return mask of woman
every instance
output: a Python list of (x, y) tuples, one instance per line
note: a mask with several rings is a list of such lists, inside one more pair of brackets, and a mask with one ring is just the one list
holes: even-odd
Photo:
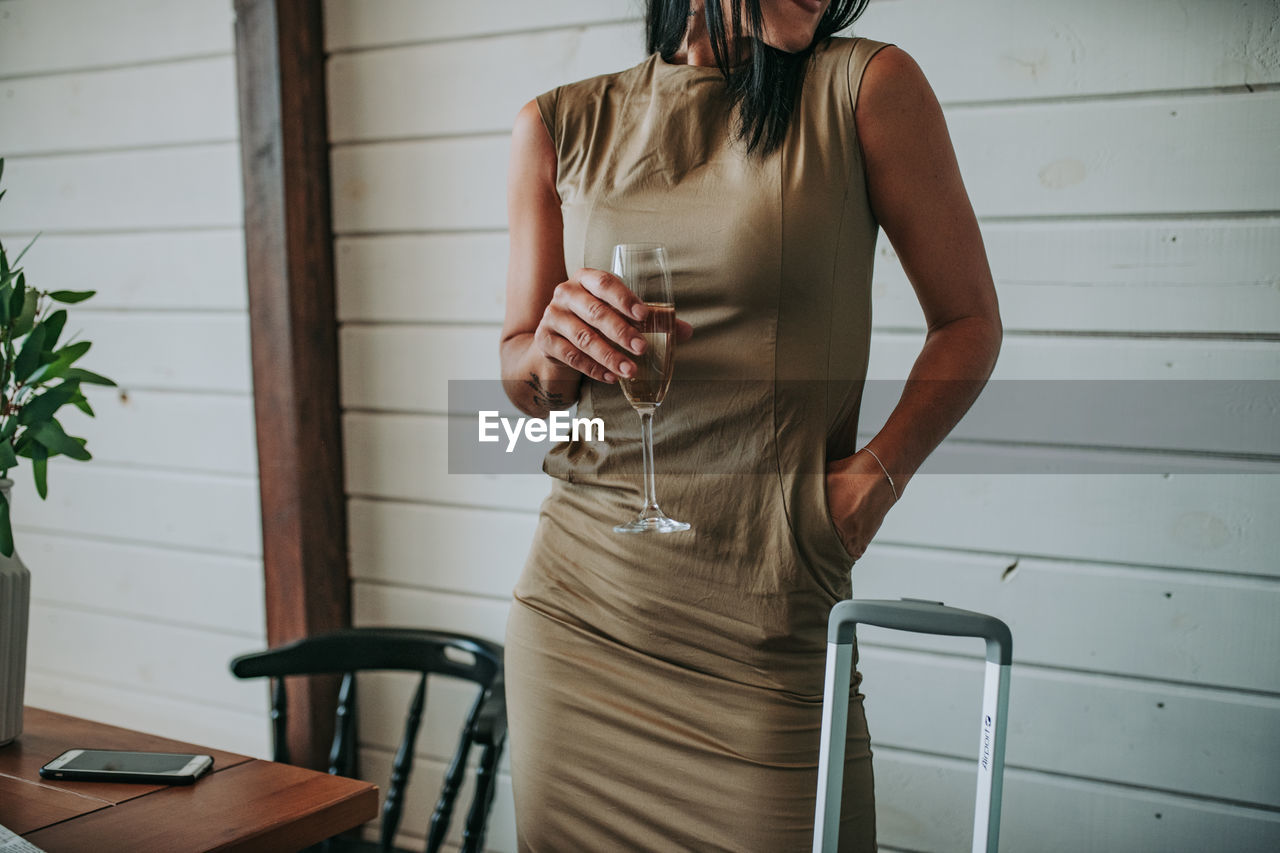
[[(916, 470), (972, 403), (994, 365), (1001, 336), (995, 293), (977, 226), (935, 97), (915, 63), (902, 50), (873, 41), (829, 37), (857, 17), (866, 0), (650, 0), (647, 17), (650, 58), (630, 70), (561, 87), (524, 106), (515, 124), (509, 191), (511, 258), (501, 366), (509, 397), (536, 417), (578, 403), (580, 415), (604, 418), (606, 442), (562, 444), (545, 461), (553, 482), (507, 626), (507, 683), (518, 832), (522, 851), (805, 850), (811, 843), (827, 615), (833, 602), (850, 595), (849, 571)], [(694, 525), (690, 533), (625, 536), (611, 531), (640, 505), (637, 419), (615, 383), (635, 370), (635, 322), (645, 310), (606, 269), (614, 242), (666, 243), (672, 263), (680, 326), (675, 382), (656, 422), (658, 493), (667, 512)], [(870, 332), (870, 275), (877, 223), (894, 244), (924, 310), (929, 332), (896, 409), (865, 449), (853, 452)], [(851, 704), (841, 835), (842, 850), (875, 849), (874, 807), (869, 742), (858, 693)]]

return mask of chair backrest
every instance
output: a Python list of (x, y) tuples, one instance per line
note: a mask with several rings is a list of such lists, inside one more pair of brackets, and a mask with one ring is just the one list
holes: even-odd
[(428, 675), (443, 675), (474, 682), (480, 691), (469, 712), (430, 822), (426, 851), (437, 852), (445, 838), (473, 745), (481, 746), (475, 779), (476, 785), (464, 831), (462, 851), (481, 851), (495, 788), (494, 781), (507, 730), (502, 673), (503, 648), (498, 644), (466, 635), (405, 628), (354, 628), (303, 639), (272, 650), (237, 657), (231, 664), (232, 673), (240, 678), (271, 677), (274, 760), (289, 762), (286, 732), (288, 712), (284, 676), (341, 674), (335, 733), (330, 755), (330, 774), (354, 775), (357, 749), (355, 674), (362, 671), (395, 670), (420, 673), (385, 794), (380, 831), (382, 849), (390, 850), (402, 816), (404, 794), (413, 762), (414, 748), (424, 709)]

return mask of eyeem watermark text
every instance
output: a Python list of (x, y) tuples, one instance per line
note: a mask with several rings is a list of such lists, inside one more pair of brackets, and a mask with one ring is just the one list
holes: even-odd
[(604, 441), (604, 421), (600, 418), (573, 418), (569, 411), (552, 411), (546, 419), (521, 417), (514, 420), (500, 416), (497, 410), (478, 411), (478, 441), (482, 443), (495, 443), (500, 441), (499, 427), (508, 439), (505, 452), (512, 453), (521, 436), (529, 442), (538, 443), (547, 441), (562, 442), (573, 440)]

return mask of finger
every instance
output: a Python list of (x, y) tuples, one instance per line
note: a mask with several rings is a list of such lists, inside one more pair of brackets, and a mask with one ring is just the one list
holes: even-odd
[(648, 310), (644, 303), (633, 293), (621, 279), (611, 273), (600, 270), (585, 268), (578, 272), (577, 278), (588, 292), (607, 303), (623, 316), (642, 321), (648, 315)]
[(694, 328), (690, 323), (676, 318), (676, 338), (677, 342), (684, 342), (692, 339)]
[[(572, 312), (551, 309), (543, 316), (554, 332), (604, 370), (624, 376), (634, 375), (636, 368), (635, 363), (628, 359), (596, 328), (584, 322)], [(576, 364), (571, 364), (576, 369), (587, 372)], [(601, 378), (595, 374), (589, 374), (596, 378)]]
[[(583, 323), (600, 333), (602, 337), (616, 345), (637, 355), (645, 351), (646, 343), (633, 324), (611, 304), (597, 297), (584, 286), (576, 287), (562, 285), (558, 287), (552, 301), (554, 306), (574, 315)], [(560, 326), (556, 329), (567, 337), (579, 333), (579, 329)]]
[(617, 381), (617, 376), (577, 347), (568, 339), (548, 329), (544, 329), (536, 338), (539, 346), (546, 356), (601, 382), (610, 383)]

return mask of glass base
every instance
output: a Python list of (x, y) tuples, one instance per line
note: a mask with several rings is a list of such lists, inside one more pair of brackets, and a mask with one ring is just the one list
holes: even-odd
[(659, 511), (655, 514), (642, 515), (629, 522), (615, 526), (613, 530), (618, 533), (666, 533), (686, 531), (692, 529), (690, 524), (672, 519)]

